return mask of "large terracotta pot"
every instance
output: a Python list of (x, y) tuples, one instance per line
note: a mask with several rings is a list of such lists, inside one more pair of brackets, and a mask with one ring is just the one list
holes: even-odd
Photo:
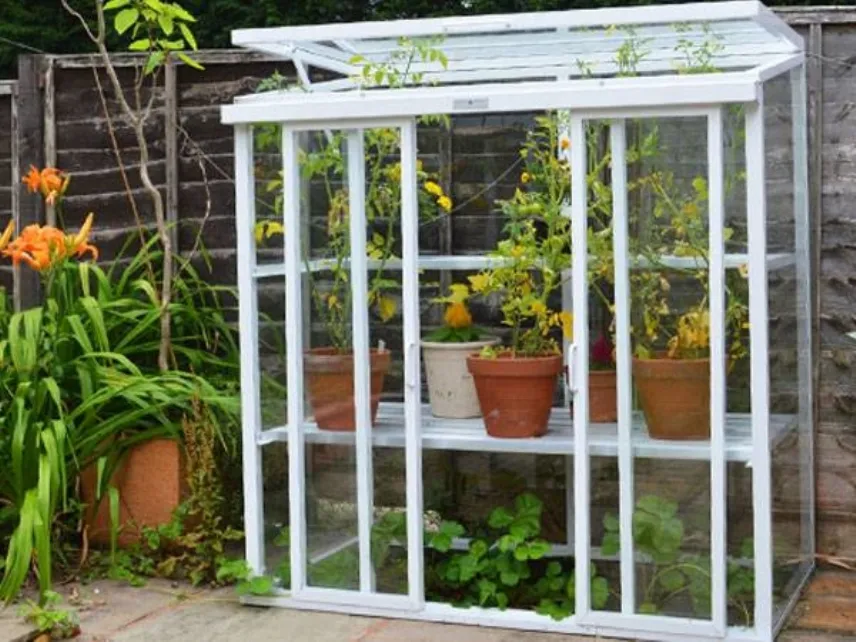
[(473, 379), (467, 367), (467, 358), (470, 354), (477, 353), (484, 347), (497, 344), (499, 340), (495, 338), (485, 340), (461, 343), (421, 341), (431, 410), (434, 416), (442, 418), (471, 418), (480, 416), (479, 404)]
[[(339, 431), (355, 431), (354, 374), (354, 359), (352, 353), (342, 353), (333, 348), (316, 348), (306, 352), (304, 363), (309, 399), (317, 425), (320, 429)], [(374, 426), (386, 374), (390, 367), (391, 357), (389, 350), (379, 351), (372, 348), (370, 355), (371, 422)]]
[(613, 423), (617, 421), (616, 370), (594, 370), (589, 372), (589, 418), (591, 423)]
[[(155, 527), (169, 523), (175, 510), (187, 495), (185, 465), (182, 447), (176, 440), (160, 438), (144, 442), (132, 447), (114, 471), (109, 484), (117, 488), (119, 496), (119, 545), (127, 546), (140, 540), (142, 526)], [(97, 468), (94, 463), (81, 472), (81, 495), (88, 507), (85, 514), (89, 542), (106, 545), (110, 542), (111, 523), (109, 497), (104, 495), (99, 503), (96, 498)]]
[(659, 358), (655, 359), (634, 359), (633, 364), (634, 379), (650, 437), (657, 439), (681, 440), (710, 439), (710, 359), (690, 360)]
[(472, 355), (467, 358), (468, 369), (473, 376), (480, 406), (488, 434), (494, 437), (509, 438), (524, 438), (541, 436), (546, 433), (556, 387), (556, 378), (563, 368), (561, 355), (550, 355), (538, 357), (512, 357), (508, 355), (501, 355), (495, 358), (483, 358), (477, 355)]

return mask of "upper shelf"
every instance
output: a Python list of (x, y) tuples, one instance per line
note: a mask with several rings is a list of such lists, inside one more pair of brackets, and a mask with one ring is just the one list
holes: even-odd
[[(490, 268), (501, 264), (501, 259), (482, 255), (440, 255), (436, 256), (420, 255), (418, 265), (420, 270), (455, 270), (478, 271)], [(664, 256), (660, 259), (665, 267), (680, 269), (705, 268), (704, 261), (694, 257)], [(257, 265), (252, 273), (257, 278), (267, 278), (285, 275), (285, 264), (277, 262)], [(777, 270), (793, 265), (795, 261), (794, 255), (789, 253), (767, 255), (767, 270)], [(737, 269), (748, 264), (748, 253), (725, 254), (725, 269)], [(303, 265), (303, 271), (317, 272), (329, 269), (336, 263), (331, 259), (314, 259)], [(386, 261), (384, 268), (390, 270), (400, 270), (403, 264), (399, 258)], [(637, 269), (643, 269), (651, 263), (641, 259), (636, 259), (631, 266)], [(367, 262), (369, 269), (378, 269), (381, 265), (379, 261), (370, 261)]]
[[(482, 419), (442, 419), (434, 417), (427, 405), (423, 407), (421, 419), (422, 447), (426, 449), (465, 451), (567, 455), (576, 453), (570, 411), (566, 408), (554, 408), (551, 415), (548, 432), (544, 437), (524, 439), (501, 439), (487, 436)], [(632, 438), (633, 452), (636, 457), (678, 460), (709, 460), (711, 455), (710, 441), (676, 441), (652, 439), (648, 434), (643, 417), (637, 413), (634, 417)], [(405, 444), (403, 404), (386, 401), (380, 406), (376, 425), (372, 428), (372, 442), (375, 447), (403, 448)], [(729, 461), (750, 462), (752, 458), (751, 417), (747, 414), (728, 414), (726, 421), (726, 457)], [(589, 432), (589, 452), (591, 456), (616, 457), (618, 453), (618, 432), (616, 423), (604, 424), (591, 424)], [(354, 445), (355, 433), (320, 430), (314, 422), (308, 421), (303, 427), (306, 443)], [(771, 449), (775, 447), (797, 423), (794, 415), (772, 415), (770, 422)], [(261, 444), (287, 440), (287, 427), (264, 431), (259, 438)]]

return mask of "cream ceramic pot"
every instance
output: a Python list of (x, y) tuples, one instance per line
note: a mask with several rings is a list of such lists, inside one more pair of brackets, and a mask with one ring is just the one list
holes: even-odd
[(480, 351), (486, 346), (495, 345), (500, 341), (496, 338), (464, 343), (457, 343), (421, 341), (431, 409), (433, 415), (442, 418), (474, 418), (480, 416), (479, 405), (472, 377), (468, 370), (466, 360), (467, 356)]

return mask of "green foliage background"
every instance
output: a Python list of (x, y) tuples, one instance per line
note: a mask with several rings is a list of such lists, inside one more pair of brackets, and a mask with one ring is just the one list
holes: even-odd
[[(201, 48), (221, 48), (229, 46), (231, 28), (257, 27), (450, 15), (456, 15), (654, 4), (651, 0), (185, 0), (182, 5), (200, 20), (195, 32)], [(0, 0), (0, 78), (14, 78), (16, 57), (27, 50), (5, 40), (11, 40), (48, 53), (69, 53), (90, 51), (91, 45), (73, 20), (65, 14), (58, 0)], [(830, 0), (778, 0), (776, 5), (828, 5)], [(84, 11), (96, 0), (73, 0), (73, 5)], [(837, 5), (856, 5), (856, 0), (851, 0)]]

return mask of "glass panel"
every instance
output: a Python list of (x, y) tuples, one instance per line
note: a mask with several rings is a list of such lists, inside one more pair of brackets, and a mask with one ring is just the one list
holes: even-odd
[[(402, 171), (400, 147), (401, 135), (400, 130), (384, 128), (365, 130), (367, 251), (370, 262), (368, 274), (370, 331), (369, 342), (373, 352), (372, 379), (372, 413), (375, 420), (373, 433), (402, 436), (405, 432), (404, 411), (404, 360), (402, 288), (402, 272), (400, 268), (390, 269), (389, 264), (402, 259)], [(406, 484), (404, 439), (397, 448), (373, 448), (371, 479), (373, 487), (373, 523), (371, 539), (371, 557), (375, 590), (382, 593), (406, 594), (408, 590), (407, 577), (407, 555)]]
[(262, 458), (265, 564), (267, 574), (272, 575), (279, 586), (286, 589), (290, 588), (291, 575), (290, 562), (289, 494), (288, 475), (288, 451), (287, 444), (283, 442), (275, 442), (262, 447)]
[(631, 272), (631, 320), (634, 357), (632, 369), (638, 415), (634, 422), (634, 496), (633, 533), (636, 579), (636, 612), (702, 619), (710, 619), (710, 555), (711, 549), (710, 494), (710, 351), (707, 259), (708, 255), (707, 122), (705, 118), (662, 118), (628, 122), (628, 187), (630, 206), (630, 252), (637, 264)]
[(425, 570), (427, 600), (461, 606), (478, 606), (533, 610), (546, 617), (562, 620), (573, 614), (573, 533), (569, 531), (568, 507), (569, 460), (562, 456), (494, 453), (426, 451), (424, 458), (426, 530)]
[[(770, 424), (772, 459), (773, 576), (775, 621), (781, 616), (782, 610), (798, 588), (810, 563), (810, 557), (804, 553), (804, 543), (810, 541), (810, 521), (803, 518), (810, 508), (807, 495), (812, 471), (806, 466), (805, 453), (810, 453), (811, 426), (803, 424), (811, 417), (802, 415), (800, 387), (808, 384), (800, 381), (800, 324), (806, 322), (797, 298), (799, 272), (796, 262), (796, 248), (792, 90), (790, 76), (785, 73), (764, 85), (765, 107), (764, 113), (766, 172), (768, 278), (770, 395)], [(775, 256), (788, 257), (786, 261), (773, 261)]]
[(346, 137), (344, 132), (312, 132), (301, 135), (301, 169), (300, 230), (302, 241), (304, 344), (303, 366), (305, 393), (306, 518), (307, 586), (343, 589), (359, 589), (357, 470), (354, 436), (355, 416), (351, 289), (352, 277), (349, 260), (351, 255), (348, 199)]

